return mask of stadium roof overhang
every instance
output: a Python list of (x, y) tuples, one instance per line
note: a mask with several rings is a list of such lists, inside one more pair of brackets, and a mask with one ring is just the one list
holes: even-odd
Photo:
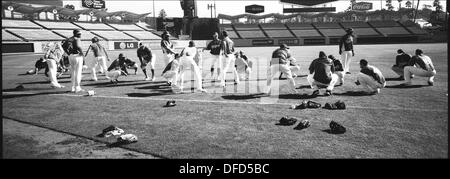
[(126, 11), (111, 12), (107, 12), (103, 10), (91, 9), (74, 10), (55, 5), (51, 6), (34, 7), (28, 4), (25, 4), (8, 1), (2, 1), (2, 9), (10, 10), (11, 7), (13, 11), (25, 14), (31, 14), (45, 12), (54, 12), (67, 16), (76, 16), (82, 14), (86, 15), (90, 15), (101, 18), (106, 17), (110, 17), (119, 16), (125, 18), (136, 19), (140, 19), (152, 13), (150, 13), (138, 14)]
[(313, 6), (326, 3), (337, 1), (338, 0), (280, 0), (281, 3), (286, 3), (299, 5), (308, 6)]

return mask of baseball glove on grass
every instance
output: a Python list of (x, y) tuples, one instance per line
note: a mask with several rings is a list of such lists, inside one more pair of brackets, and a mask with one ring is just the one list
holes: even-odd
[(341, 134), (346, 132), (346, 128), (340, 124), (334, 121), (331, 121), (329, 125), (330, 125), (331, 132), (334, 134)]
[(278, 125), (289, 126), (294, 125), (297, 121), (297, 119), (292, 117), (292, 118), (287, 117), (289, 116), (286, 116), (282, 117), (279, 121)]
[(301, 130), (309, 127), (310, 126), (310, 122), (307, 120), (304, 120), (300, 121), (298, 125), (293, 129), (297, 130)]

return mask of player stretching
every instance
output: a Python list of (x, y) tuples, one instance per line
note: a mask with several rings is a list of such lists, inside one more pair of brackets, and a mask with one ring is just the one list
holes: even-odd
[(221, 55), (221, 40), (218, 38), (219, 36), (217, 32), (216, 31), (213, 35), (213, 40), (210, 42), (208, 44), (206, 49), (203, 49), (203, 51), (206, 50), (210, 50), (210, 53), (212, 57), (209, 58), (208, 61), (211, 61), (211, 80), (214, 80), (213, 76), (214, 74), (214, 67), (216, 67), (217, 71), (217, 80), (220, 75), (220, 71), (222, 68), (222, 64), (223, 66), (220, 53)]
[(97, 81), (96, 71), (95, 69), (98, 63), (100, 67), (100, 73), (106, 74), (107, 69), (106, 60), (110, 61), (110, 59), (107, 53), (105, 48), (99, 43), (99, 39), (96, 37), (95, 37), (91, 39), (92, 43), (89, 47), (84, 56), (85, 58), (91, 49), (92, 49), (95, 58), (93, 62), (90, 62), (93, 64), (90, 64), (91, 72), (93, 76), (93, 81)]
[(270, 66), (267, 73), (267, 94), (270, 95), (271, 89), (271, 85), (272, 79), (276, 76), (278, 72), (285, 74), (289, 82), (289, 92), (292, 94), (296, 94), (297, 92), (295, 89), (295, 82), (292, 76), (292, 73), (289, 66), (291, 60), (293, 60), (290, 55), (289, 48), (286, 44), (282, 44), (281, 46), (272, 53), (272, 57), (270, 62)]
[[(406, 82), (401, 85), (408, 86), (412, 85), (411, 84), (411, 75), (415, 75), (424, 77), (428, 77), (428, 85), (433, 87), (434, 83), (434, 78), (436, 74), (436, 71), (434, 66), (430, 58), (426, 55), (424, 55), (422, 50), (418, 48), (415, 52), (415, 56), (413, 56), (411, 60), (410, 65), (414, 65), (412, 66), (406, 66), (404, 69), (404, 77)], [(417, 66), (419, 67), (414, 67)]]
[[(201, 72), (198, 66), (193, 59), (197, 52), (197, 50), (193, 41), (189, 41), (189, 46), (184, 48), (180, 54), (179, 65), (180, 72), (178, 76), (181, 80), (179, 86), (181, 91), (183, 90), (184, 78), (184, 72), (185, 72), (187, 68), (191, 68), (194, 72), (197, 82), (197, 90), (201, 92), (205, 92), (207, 91), (203, 89), (202, 84), (202, 79)], [(176, 79), (175, 83), (176, 81), (177, 83), (178, 79)]]
[(309, 74), (307, 78), (308, 81), (314, 91), (313, 90), (312, 96), (317, 96), (319, 93), (319, 85), (322, 86), (326, 86), (326, 90), (325, 94), (326, 96), (330, 96), (335, 85), (339, 78), (337, 74), (334, 74), (335, 69), (332, 60), (328, 59), (326, 55), (323, 51), (319, 51), (319, 58), (313, 60), (309, 67)]
[(401, 77), (397, 78), (400, 80), (404, 80), (404, 76), (403, 78), (404, 72), (404, 68), (410, 64), (411, 56), (403, 51), (402, 49), (398, 49), (397, 51), (396, 62), (392, 67), (391, 69)]
[(148, 63), (150, 63), (150, 68), (152, 73), (152, 77), (151, 81), (155, 81), (154, 69), (155, 59), (155, 55), (153, 55), (150, 49), (141, 42), (139, 43), (139, 47), (137, 50), (137, 56), (139, 59), (141, 64), (141, 68), (145, 76), (145, 81), (150, 80), (150, 78), (148, 76), (146, 68)]
[(161, 43), (161, 47), (163, 54), (164, 61), (166, 66), (174, 59), (175, 53), (172, 42), (171, 43), (170, 38), (169, 40), (170, 34), (166, 31), (165, 30), (161, 36), (162, 38)]
[(360, 62), (361, 73), (357, 76), (357, 80), (358, 80), (355, 84), (360, 85), (364, 88), (366, 94), (375, 94), (380, 93), (380, 89), (384, 87), (385, 87), (386, 83), (385, 79), (380, 70), (374, 66), (368, 65), (368, 63), (365, 59), (361, 59)]
[(226, 74), (229, 69), (232, 69), (234, 74), (235, 83), (233, 84), (237, 84), (240, 82), (239, 79), (239, 75), (237, 72), (236, 68), (233, 68), (235, 64), (235, 54), (234, 56), (235, 51), (234, 46), (234, 42), (228, 37), (228, 33), (225, 31), (223, 31), (222, 36), (223, 34), (223, 39), (221, 45), (223, 56), (226, 64), (219, 78), (221, 82), (220, 81), (220, 86), (225, 87), (226, 84), (225, 83)]

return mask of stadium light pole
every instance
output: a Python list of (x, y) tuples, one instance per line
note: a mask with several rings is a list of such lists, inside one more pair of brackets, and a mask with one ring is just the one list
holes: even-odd
[(420, 0), (418, 0), (416, 8), (414, 15), (414, 17), (413, 22), (416, 23), (416, 19), (418, 11), (418, 7), (419, 7)]
[(157, 28), (156, 17), (155, 14), (156, 16), (155, 9), (155, 0), (153, 0), (153, 18), (155, 31)]

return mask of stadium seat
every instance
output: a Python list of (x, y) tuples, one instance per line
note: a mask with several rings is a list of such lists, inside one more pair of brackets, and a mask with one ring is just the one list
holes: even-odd
[(370, 25), (368, 23), (364, 22), (341, 22), (340, 24), (345, 28), (370, 28)]
[(136, 40), (130, 36), (129, 36), (124, 33), (117, 31), (106, 31), (94, 30), (96, 31), (91, 31), (92, 33), (102, 37), (108, 40)]
[(374, 27), (378, 28), (379, 27), (400, 27), (401, 25), (395, 21), (389, 20), (387, 21), (371, 21), (367, 23), (369, 23)]
[(289, 24), (285, 24), (292, 30), (296, 30), (307, 29), (314, 29), (314, 27), (309, 23), (287, 23)]
[[(93, 37), (97, 36), (87, 31), (81, 30), (80, 31), (82, 35), (81, 36), (81, 40), (83, 41), (88, 40), (90, 41)], [(65, 37), (66, 38), (72, 37), (73, 35), (73, 30), (52, 30), (55, 32)]]
[(42, 29), (14, 29), (10, 28), (12, 29), (4, 29), (18, 35), (27, 40), (32, 41), (36, 41), (41, 40), (45, 41), (52, 40), (63, 40), (64, 38), (48, 30)]
[(238, 32), (242, 38), (246, 39), (255, 38), (266, 38), (266, 37), (261, 30), (247, 30), (245, 31), (238, 31)]
[(342, 36), (346, 34), (345, 30), (341, 28), (339, 28), (334, 29), (319, 29), (319, 30), (324, 36), (331, 37), (338, 37)]
[(380, 34), (379, 34), (372, 28), (353, 28), (354, 30), (354, 34), (357, 36), (380, 36)]
[(339, 29), (338, 28), (342, 29), (342, 28), (337, 22), (333, 22), (331, 23), (313, 23), (313, 25), (319, 29), (331, 29), (335, 28)]
[(270, 37), (273, 38), (277, 38), (284, 37), (291, 38), (295, 37), (290, 33), (290, 31), (286, 29), (284, 30), (265, 30), (266, 34)]
[(142, 29), (133, 24), (107, 24), (119, 30), (124, 31), (142, 31)]
[(78, 27), (73, 24), (69, 22), (64, 22), (48, 21), (37, 21), (37, 20), (33, 22), (35, 22), (49, 29), (68, 29), (72, 30), (75, 29), (79, 29), (79, 27)]
[(375, 29), (379, 30), (378, 31), (385, 35), (390, 36), (407, 35), (411, 35), (405, 28), (401, 27), (380, 27)]
[(77, 22), (73, 22), (77, 25), (83, 28), (83, 29), (90, 30), (114, 30), (113, 28), (105, 24), (101, 23), (87, 23)]
[(316, 31), (318, 30), (313, 29), (307, 30), (307, 29), (305, 30), (292, 30), (293, 33), (298, 37), (306, 38), (311, 37), (323, 37)]
[(11, 34), (3, 29), (2, 30), (2, 41), (21, 41), (23, 40)]
[(280, 29), (283, 30), (287, 30), (286, 26), (283, 24), (279, 23), (275, 23), (273, 24), (261, 24), (259, 25), (263, 28), (262, 29), (266, 31), (267, 30), (278, 29), (276, 30)]
[(139, 22), (134, 24), (136, 25), (143, 29), (147, 31), (154, 31), (156, 30), (149, 28), (152, 27), (148, 24), (143, 22)]
[(2, 28), (31, 28), (40, 29), (41, 27), (34, 23), (28, 20), (16, 20), (2, 19)]
[(132, 36), (139, 39), (140, 40), (159, 40), (162, 38), (150, 32), (144, 31), (140, 30), (142, 31), (123, 31), (123, 32)]

